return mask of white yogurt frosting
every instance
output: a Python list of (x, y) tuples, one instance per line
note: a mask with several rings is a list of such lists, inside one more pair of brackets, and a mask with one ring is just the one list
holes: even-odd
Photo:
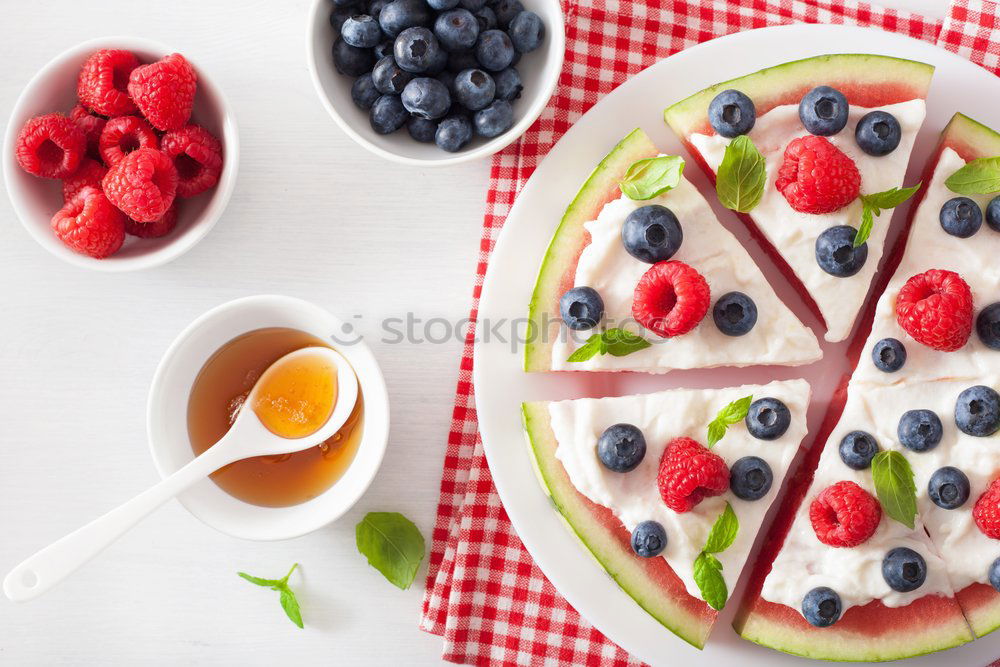
[[(569, 332), (561, 326), (562, 336), (553, 343), (552, 370), (634, 370), (664, 372), (677, 368), (706, 368), (718, 366), (791, 365), (810, 363), (821, 358), (822, 354), (814, 334), (800, 322), (779, 299), (749, 255), (736, 238), (718, 222), (710, 206), (691, 183), (683, 178), (677, 187), (648, 201), (634, 201), (623, 196), (606, 204), (594, 221), (584, 223), (592, 241), (581, 253), (573, 285), (593, 287), (601, 296), (605, 306), (604, 325), (625, 328), (653, 342), (652, 346), (625, 356), (597, 355), (584, 362), (567, 362), (568, 358), (594, 331)], [(740, 290), (754, 300), (758, 310), (757, 325), (746, 335), (733, 337), (720, 333), (713, 320), (711, 309), (699, 325), (689, 333), (665, 340), (646, 330), (631, 317), (634, 287), (651, 265), (638, 260), (627, 253), (621, 239), (621, 230), (627, 216), (636, 209), (649, 204), (660, 204), (670, 209), (680, 221), (684, 241), (672, 259), (687, 263), (701, 273), (709, 284), (713, 301), (727, 292)]]
[[(709, 530), (729, 500), (741, 524), (734, 545), (718, 555), (730, 594), (734, 588), (767, 511), (781, 487), (786, 472), (807, 430), (806, 419), (810, 390), (805, 380), (776, 381), (762, 386), (746, 386), (717, 390), (673, 390), (644, 395), (554, 402), (549, 405), (551, 427), (558, 443), (556, 453), (575, 488), (595, 503), (608, 507), (630, 532), (643, 520), (656, 520), (665, 527), (669, 542), (662, 555), (681, 579), (692, 596), (702, 599), (693, 577), (693, 562), (704, 546)], [(753, 439), (742, 422), (729, 428), (724, 438), (712, 449), (730, 465), (742, 457), (752, 455), (764, 459), (772, 469), (774, 480), (768, 495), (757, 501), (738, 500), (731, 492), (704, 500), (688, 513), (678, 513), (668, 508), (660, 498), (656, 481), (659, 462), (667, 443), (673, 438), (686, 436), (705, 443), (707, 425), (720, 409), (732, 401), (751, 394), (756, 398), (773, 397), (785, 402), (791, 413), (791, 423), (784, 436), (772, 441)], [(604, 468), (595, 453), (597, 439), (606, 428), (620, 422), (631, 423), (643, 431), (648, 448), (641, 465), (629, 473), (616, 473)]]
[[(862, 307), (881, 258), (891, 212), (884, 212), (876, 221), (868, 241), (868, 258), (863, 268), (852, 277), (835, 277), (820, 269), (815, 257), (815, 243), (818, 236), (829, 227), (841, 225), (860, 226), (862, 207), (859, 199), (833, 213), (816, 215), (795, 211), (776, 188), (775, 183), (785, 149), (792, 139), (808, 135), (798, 116), (798, 105), (781, 105), (758, 117), (749, 135), (766, 160), (767, 182), (762, 199), (750, 214), (762, 233), (784, 258), (816, 303), (827, 324), (826, 341), (837, 342), (847, 338)], [(857, 145), (853, 130), (860, 118), (875, 108), (851, 107), (847, 126), (840, 133), (826, 138), (855, 162), (860, 173), (862, 194), (879, 192), (901, 186), (915, 138), (925, 116), (925, 103), (921, 98), (877, 108), (894, 115), (901, 125), (902, 136), (899, 146), (886, 157), (867, 156)], [(713, 170), (718, 169), (730, 140), (719, 135), (694, 134), (689, 139)]]

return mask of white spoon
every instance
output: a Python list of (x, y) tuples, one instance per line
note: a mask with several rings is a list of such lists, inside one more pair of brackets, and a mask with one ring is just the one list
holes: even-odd
[[(145, 517), (167, 501), (220, 468), (235, 461), (256, 456), (288, 454), (315, 446), (331, 437), (344, 424), (356, 404), (358, 392), (357, 379), (350, 365), (338, 352), (326, 347), (307, 347), (285, 355), (268, 368), (254, 386), (231, 428), (221, 440), (173, 474), (129, 501), (41, 550), (18, 565), (4, 578), (3, 591), (12, 601), (27, 601), (45, 592), (73, 573)], [(336, 375), (336, 401), (332, 412), (325, 424), (312, 434), (296, 439), (282, 438), (267, 429), (251, 407), (264, 378), (289, 361), (308, 356), (320, 356)]]

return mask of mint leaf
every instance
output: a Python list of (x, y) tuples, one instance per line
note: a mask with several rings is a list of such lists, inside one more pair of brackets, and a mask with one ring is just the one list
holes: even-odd
[(620, 183), (620, 188), (623, 194), (633, 200), (648, 200), (665, 192), (675, 187), (679, 184), (685, 163), (680, 156), (658, 156), (637, 161), (628, 168), (623, 179)]
[(908, 188), (892, 188), (886, 191), (860, 196), (863, 207), (861, 224), (854, 238), (853, 247), (857, 248), (864, 244), (870, 236), (875, 217), (880, 216), (883, 210), (894, 208), (905, 202), (919, 190), (921, 183)]
[(884, 512), (892, 518), (912, 529), (915, 525), (914, 518), (917, 512), (916, 493), (913, 470), (905, 457), (898, 451), (888, 450), (877, 453), (871, 463), (872, 474), (875, 490)]
[(862, 221), (855, 235), (852, 247), (857, 248), (864, 244), (870, 236), (873, 227), (874, 217), (873, 210), (868, 206), (863, 204)]
[(621, 357), (651, 346), (650, 342), (643, 338), (624, 329), (612, 328), (600, 333), (592, 334), (583, 345), (572, 353), (568, 358), (567, 362), (580, 362), (588, 360), (597, 355), (611, 354), (612, 356)]
[(959, 194), (991, 194), (1000, 191), (1000, 156), (975, 159), (965, 165), (946, 179), (945, 184), (952, 191)]
[(730, 403), (721, 410), (719, 412), (714, 420), (708, 425), (708, 448), (710, 449), (719, 441), (724, 437), (728, 426), (737, 423), (745, 418), (753, 399), (752, 395), (739, 399)]
[(716, 181), (716, 190), (720, 203), (727, 208), (739, 212), (746, 213), (752, 210), (762, 198), (767, 178), (764, 156), (757, 149), (747, 135), (740, 135), (732, 140), (726, 149), (722, 162), (717, 170)]
[(243, 572), (237, 572), (238, 576), (258, 586), (267, 587), (280, 592), (280, 603), (288, 618), (296, 625), (300, 628), (304, 628), (300, 609), (294, 593), (289, 587), (287, 583), (288, 579), (298, 566), (296, 562), (282, 579), (267, 579), (253, 576)]
[(425, 544), (423, 536), (412, 522), (401, 514), (396, 512), (369, 512), (356, 527), (356, 542), (358, 551), (367, 558), (369, 564), (380, 572), (394, 585), (403, 590), (409, 588), (425, 555)]
[[(567, 362), (580, 362), (588, 360), (594, 356), (606, 352), (606, 346), (603, 341), (601, 333), (595, 333), (589, 337), (585, 343), (568, 357)], [(604, 351), (601, 350), (603, 345)]]
[(237, 574), (244, 579), (258, 586), (276, 588), (282, 584), (282, 580), (272, 579), (265, 579), (253, 576), (243, 572), (238, 572)]
[(722, 565), (713, 555), (703, 552), (695, 560), (693, 570), (693, 578), (701, 593), (702, 597), (713, 609), (720, 610), (724, 607), (728, 597), (728, 590), (722, 572)]
[(706, 540), (706, 544), (703, 550), (706, 553), (719, 553), (727, 549), (734, 542), (739, 530), (739, 521), (729, 502), (727, 502), (724, 511), (716, 520)]

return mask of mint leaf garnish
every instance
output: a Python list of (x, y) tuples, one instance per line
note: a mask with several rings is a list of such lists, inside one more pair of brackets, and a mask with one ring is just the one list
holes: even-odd
[(914, 518), (917, 512), (916, 493), (913, 470), (905, 457), (898, 451), (888, 450), (877, 453), (871, 463), (872, 474), (876, 492), (884, 512), (892, 518), (912, 529), (915, 525)]
[(597, 355), (611, 354), (612, 356), (621, 357), (651, 346), (650, 342), (640, 336), (619, 328), (612, 328), (599, 333), (592, 334), (583, 345), (572, 353), (568, 358), (567, 362), (580, 362), (588, 360)]
[(747, 135), (739, 135), (727, 147), (722, 161), (717, 171), (716, 182), (716, 190), (720, 203), (727, 208), (738, 212), (749, 213), (760, 201), (764, 192), (767, 177), (764, 158)]
[(945, 184), (951, 191), (960, 194), (991, 194), (1000, 191), (1000, 156), (975, 159), (965, 165), (946, 179)]
[(752, 395), (738, 399), (730, 403), (720, 410), (716, 417), (708, 426), (708, 442), (707, 447), (710, 449), (719, 441), (723, 438), (729, 425), (735, 424), (746, 418), (753, 399)]
[(633, 200), (648, 200), (665, 192), (675, 187), (679, 184), (685, 163), (680, 156), (660, 156), (652, 158), (643, 159), (633, 163), (627, 170), (623, 179), (620, 183), (621, 190), (624, 195)]
[(425, 554), (425, 541), (419, 530), (409, 519), (397, 512), (369, 512), (356, 527), (356, 542), (358, 551), (367, 558), (369, 564), (380, 572), (394, 585), (403, 590), (410, 588)]
[(905, 202), (919, 190), (921, 183), (908, 188), (892, 188), (887, 191), (860, 196), (863, 207), (861, 224), (855, 236), (853, 247), (857, 248), (864, 244), (870, 236), (875, 217), (880, 216), (883, 210), (894, 208)]
[(243, 572), (237, 572), (238, 576), (258, 586), (267, 587), (280, 592), (280, 603), (289, 619), (300, 629), (304, 627), (300, 609), (295, 595), (286, 582), (298, 566), (296, 562), (282, 579), (267, 579), (253, 576)]
[(722, 574), (722, 564), (713, 554), (720, 553), (732, 545), (739, 530), (739, 523), (731, 504), (727, 502), (723, 513), (717, 518), (710, 531), (704, 548), (695, 559), (693, 570), (693, 576), (705, 601), (714, 609), (722, 610), (728, 598), (728, 590)]

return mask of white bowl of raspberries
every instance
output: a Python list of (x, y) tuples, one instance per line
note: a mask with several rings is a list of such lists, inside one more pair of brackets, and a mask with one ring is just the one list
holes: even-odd
[(124, 271), (159, 266), (179, 256), (205, 236), (223, 212), (235, 184), (239, 158), (236, 121), (220, 90), (190, 60), (162, 45), (144, 39), (115, 37), (87, 41), (59, 55), (40, 70), (25, 88), (15, 106), (7, 130), (4, 151), (4, 178), (13, 206), (28, 232), (47, 250), (73, 264), (99, 270)]
[(314, 0), (308, 27), (307, 58), (312, 77), (322, 103), (339, 126), (358, 143), (378, 155), (400, 163), (425, 166), (443, 166), (491, 155), (518, 139), (538, 117), (552, 95), (562, 69), (565, 47), (564, 21), (559, 0)]

